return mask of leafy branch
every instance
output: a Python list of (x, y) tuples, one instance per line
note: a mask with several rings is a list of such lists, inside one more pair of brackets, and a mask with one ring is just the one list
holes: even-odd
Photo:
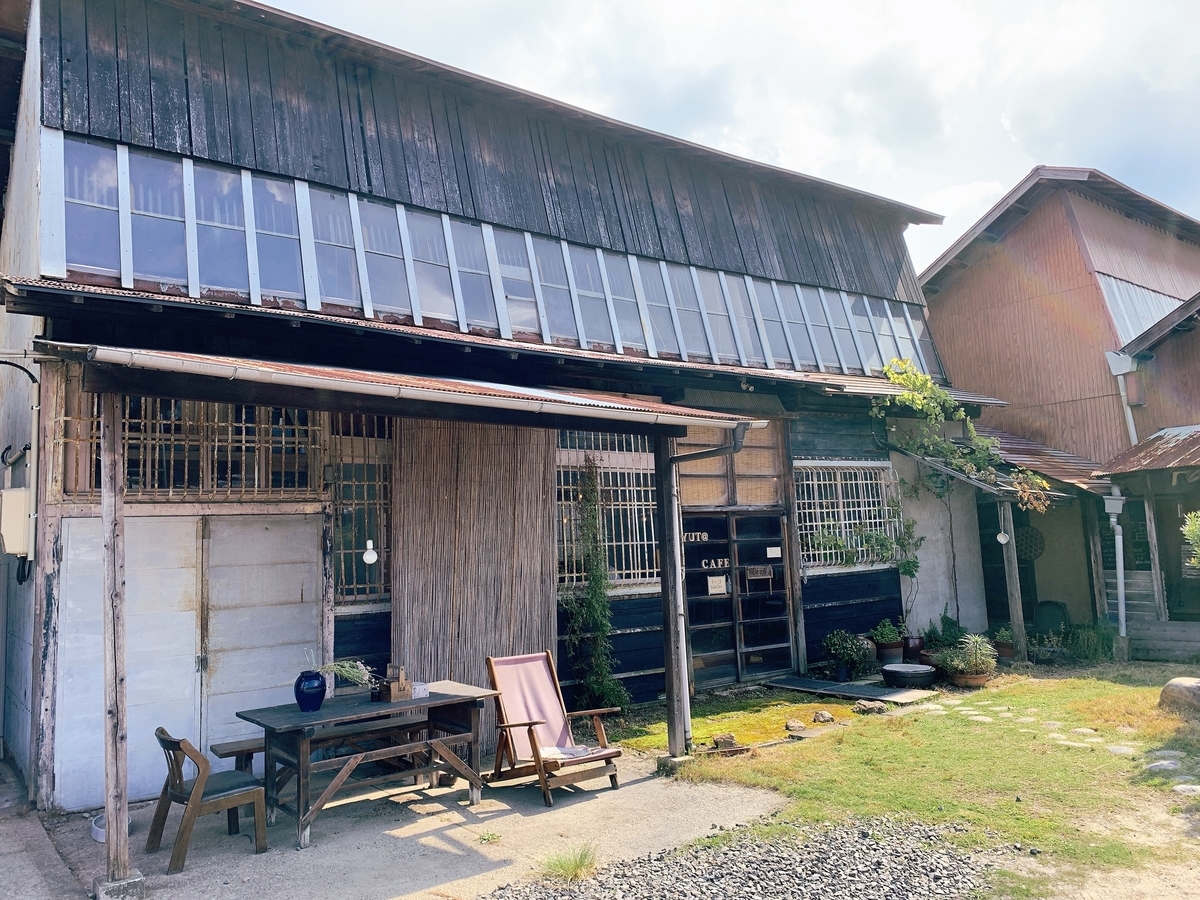
[(1191, 554), (1187, 565), (1200, 567), (1200, 511), (1187, 512), (1181, 531), (1191, 550)]
[[(938, 460), (966, 477), (994, 486), (999, 482), (998, 467), (1006, 465), (996, 450), (996, 442), (978, 435), (963, 407), (929, 376), (919, 371), (910, 360), (893, 359), (883, 369), (889, 381), (903, 389), (899, 395), (873, 399), (871, 415), (882, 420), (899, 408), (915, 414), (915, 423), (895, 440), (900, 448), (916, 456)], [(1022, 466), (1007, 474), (1020, 508), (1044, 513), (1049, 506), (1049, 483), (1039, 475)], [(949, 494), (950, 486), (946, 480), (925, 477), (926, 484), (939, 499)], [(945, 438), (945, 427), (948, 422), (962, 422), (966, 438), (959, 440)]]

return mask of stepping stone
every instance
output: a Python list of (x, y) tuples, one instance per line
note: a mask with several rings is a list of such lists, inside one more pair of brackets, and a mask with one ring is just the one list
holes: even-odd
[(942, 701), (943, 704), (949, 706), (957, 706), (963, 704), (965, 701), (959, 698), (949, 698)]
[(926, 715), (935, 716), (945, 716), (949, 714), (947, 711), (938, 709), (936, 710), (928, 710)]
[(1096, 729), (1084, 727), (1076, 728), (1070, 730), (1072, 734), (1086, 735), (1095, 734), (1097, 733)]
[(1056, 721), (1051, 720), (1043, 722), (1043, 727), (1055, 730), (1059, 729), (1063, 727), (1063, 723)]
[(1030, 724), (1035, 722), (1037, 720), (1035, 718), (1028, 716), (1023, 716), (1016, 719), (1015, 721), (1022, 724)]
[(1019, 729), (1020, 734), (1021, 733), (1032, 734), (1036, 734), (1037, 732), (1031, 729)]
[(999, 712), (997, 715), (1001, 718), (1013, 718), (1014, 713), (1008, 712)]
[(943, 710), (944, 708), (941, 704), (935, 703), (928, 703), (917, 707), (918, 710), (927, 711), (934, 711)]
[(1058, 733), (1051, 733), (1046, 735), (1046, 738), (1050, 740), (1066, 740), (1066, 736), (1062, 734)]
[(1135, 748), (1119, 745), (1110, 745), (1105, 748), (1113, 754), (1121, 756), (1130, 756), (1135, 754), (1136, 752)]
[(1011, 708), (1007, 706), (993, 706), (992, 708), (993, 712), (1002, 712), (1007, 711)]
[(1145, 767), (1145, 771), (1152, 773), (1174, 771), (1181, 769), (1181, 763), (1176, 759), (1163, 759), (1156, 762), (1151, 763)]
[(1116, 728), (1117, 731), (1122, 734), (1133, 734), (1137, 733), (1137, 729), (1133, 727), (1123, 725)]
[(1029, 708), (1025, 710), (1026, 713), (1031, 714), (1037, 713), (1039, 711), (1038, 708)]
[(994, 721), (993, 719), (987, 716), (983, 715), (976, 715), (968, 717), (970, 721), (982, 723), (990, 723)]
[(976, 714), (980, 711), (972, 708), (961, 707), (955, 710), (957, 713), (965, 715), (972, 715)]
[(1148, 758), (1161, 759), (1167, 759), (1178, 760), (1184, 758), (1186, 754), (1184, 752), (1175, 750), (1164, 750), (1160, 749), (1151, 751), (1146, 754)]
[(1172, 789), (1173, 792), (1178, 794), (1195, 796), (1200, 795), (1200, 785), (1190, 784), (1177, 784)]
[(1197, 780), (1195, 776), (1187, 775), (1175, 775), (1170, 780), (1177, 783), (1194, 782)]
[(1063, 747), (1068, 747), (1082, 749), (1092, 749), (1091, 745), (1084, 743), (1065, 740), (1057, 741), (1057, 745)]
[(1105, 740), (1100, 737), (1091, 737), (1083, 739), (1087, 743), (1101, 743)]

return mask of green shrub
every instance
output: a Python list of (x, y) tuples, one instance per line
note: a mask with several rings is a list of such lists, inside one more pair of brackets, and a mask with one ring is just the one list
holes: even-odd
[(859, 637), (843, 629), (838, 629), (827, 634), (822, 640), (822, 648), (833, 659), (848, 666), (856, 673), (864, 669), (870, 661), (869, 652)]
[(871, 635), (877, 644), (887, 644), (899, 642), (902, 638), (900, 631), (891, 623), (890, 618), (885, 618), (879, 622), (871, 632)]
[(985, 636), (978, 634), (964, 634), (954, 647), (939, 654), (939, 663), (947, 672), (957, 675), (990, 675), (996, 670), (996, 649)]
[(1094, 625), (1078, 626), (1071, 629), (1065, 645), (1069, 653), (1077, 660), (1086, 662), (1113, 659), (1113, 648), (1116, 631), (1109, 622), (1100, 622)]

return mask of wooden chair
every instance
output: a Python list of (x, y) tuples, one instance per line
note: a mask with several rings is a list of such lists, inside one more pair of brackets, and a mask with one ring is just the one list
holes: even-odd
[[(249, 773), (235, 770), (210, 774), (211, 763), (188, 740), (172, 738), (162, 727), (156, 729), (155, 735), (166, 756), (168, 772), (154, 815), (146, 845), (146, 853), (158, 851), (170, 808), (173, 803), (183, 804), (185, 808), (173, 849), (167, 874), (175, 874), (183, 869), (194, 824), (198, 816), (226, 810), (229, 835), (239, 834), (238, 807), (244, 804), (253, 804), (254, 813), (256, 854), (267, 850), (265, 792), (261, 783)], [(185, 758), (191, 760), (197, 770), (196, 778), (184, 780), (183, 763)]]
[[(619, 707), (567, 713), (551, 654), (540, 653), (486, 660), (492, 687), (499, 692), (496, 703), (500, 733), (494, 770), (487, 779), (489, 783), (537, 775), (546, 805), (553, 806), (552, 788), (608, 776), (613, 789), (619, 788), (615, 759), (621, 756), (621, 748), (609, 747), (601, 716), (608, 713), (619, 712)], [(591, 717), (599, 747), (576, 745), (568, 721), (579, 717)]]

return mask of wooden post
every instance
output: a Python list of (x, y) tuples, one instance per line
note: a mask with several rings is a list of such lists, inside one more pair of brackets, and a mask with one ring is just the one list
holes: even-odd
[[(100, 396), (101, 514), (104, 537), (103, 552), (103, 579), (105, 723), (104, 732), (106, 847), (107, 853), (107, 882), (114, 890), (105, 890), (105, 884), (97, 877), (96, 896), (128, 896), (141, 893), (140, 873), (130, 870), (128, 833), (126, 825), (128, 814), (128, 767), (125, 650), (126, 624), (125, 620), (124, 523), (123, 509), (125, 468), (124, 447), (122, 439), (122, 396), (107, 391)], [(130, 892), (130, 880), (137, 884)]]
[(1158, 620), (1165, 621), (1169, 619), (1165, 596), (1165, 588), (1162, 571), (1155, 510), (1155, 497), (1151, 484), (1149, 474), (1145, 479), (1146, 485), (1143, 500), (1145, 509), (1147, 528), (1147, 537), (1150, 548), (1150, 553), (1154, 595)]
[(1023, 606), (1020, 586), (1011, 501), (998, 501), (1001, 531), (1008, 536), (1008, 540), (1003, 546), (1003, 551), (1008, 599), (1014, 648), (1014, 660), (1023, 662), (1028, 661)]
[(1084, 534), (1093, 590), (1093, 603), (1096, 623), (1107, 621), (1108, 614), (1107, 599), (1098, 516), (1095, 497), (1089, 493), (1085, 493), (1080, 496)]
[(665, 685), (667, 708), (668, 748), (671, 756), (677, 758), (688, 754), (687, 738), (689, 731), (688, 661), (680, 649), (684, 646), (681, 622), (678, 613), (682, 595), (680, 545), (680, 523), (676, 486), (677, 475), (671, 462), (673, 441), (662, 435), (655, 437), (655, 482), (656, 488), (659, 561), (662, 594)]

